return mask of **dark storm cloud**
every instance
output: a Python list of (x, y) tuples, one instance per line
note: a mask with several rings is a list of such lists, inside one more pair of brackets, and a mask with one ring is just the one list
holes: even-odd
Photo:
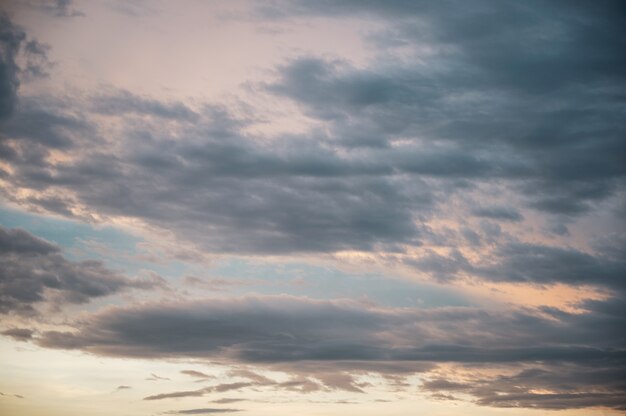
[(135, 280), (129, 279), (105, 267), (101, 262), (90, 260), (79, 262), (69, 261), (62, 255), (58, 247), (19, 229), (6, 229), (0, 226), (0, 313), (35, 313), (35, 305), (44, 301), (59, 306), (68, 303), (86, 303), (92, 299), (109, 295), (133, 288), (148, 289), (157, 287), (161, 282), (149, 280)]

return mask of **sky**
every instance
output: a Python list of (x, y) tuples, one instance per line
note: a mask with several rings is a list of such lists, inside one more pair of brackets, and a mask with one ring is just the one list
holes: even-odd
[(580, 416), (623, 415), (626, 407), (626, 12), (624, 1), (530, 0), (369, 0), (147, 1), (9, 0), (0, 2), (0, 414), (27, 416), (288, 415)]

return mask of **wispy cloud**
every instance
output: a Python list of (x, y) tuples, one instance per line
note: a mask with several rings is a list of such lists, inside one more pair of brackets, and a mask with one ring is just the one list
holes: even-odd
[(238, 412), (242, 409), (220, 408), (199, 408), (195, 409), (179, 410), (168, 411), (163, 414), (184, 415), (199, 415), (206, 414), (229, 413)]

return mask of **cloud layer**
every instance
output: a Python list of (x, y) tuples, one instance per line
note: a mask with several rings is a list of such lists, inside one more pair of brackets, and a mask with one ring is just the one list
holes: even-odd
[[(597, 407), (623, 410), (626, 405), (626, 365), (625, 308), (626, 244), (622, 224), (626, 183), (626, 106), (626, 12), (623, 2), (515, 1), (438, 2), (293, 0), (253, 4), (245, 9), (245, 24), (283, 29), (309, 25), (358, 26), (365, 57), (339, 56), (302, 46), (263, 68), (264, 78), (244, 79), (232, 96), (195, 99), (97, 80), (98, 88), (57, 88), (74, 80), (69, 68), (89, 59), (53, 65), (48, 57), (59, 47), (66, 58), (74, 50), (40, 42), (0, 11), (0, 195), (3, 204), (38, 214), (52, 214), (91, 224), (132, 224), (148, 244), (164, 247), (165, 257), (182, 246), (223, 262), (255, 259), (287, 274), (280, 261), (336, 265), (419, 280), (463, 290), (517, 292), (561, 288), (577, 292), (555, 307), (520, 298), (513, 305), (477, 296), (470, 307), (402, 308), (351, 299), (323, 299), (304, 284), (300, 297), (283, 294), (190, 299), (192, 291), (171, 291), (173, 298), (112, 305), (64, 319), (62, 328), (41, 327), (43, 309), (52, 313), (131, 290), (164, 287), (166, 281), (128, 277), (98, 260), (74, 261), (60, 247), (19, 228), (0, 227), (0, 313), (11, 320), (1, 331), (4, 337), (50, 349), (79, 351), (98, 356), (162, 360), (218, 361), (234, 366), (224, 381), (197, 369), (181, 371), (194, 388), (154, 392), (142, 397), (148, 403), (230, 392), (363, 393), (372, 387), (366, 376), (378, 377), (399, 391), (413, 388), (407, 377), (419, 373), (419, 393), (441, 400), (468, 400), (483, 406), (558, 409)], [(190, 287), (213, 289), (241, 285), (242, 279), (206, 273), (194, 263), (194, 277), (173, 275), (190, 264), (169, 268), (154, 262)], [(29, 2), (26, 7), (61, 25), (90, 18), (68, 0), (51, 3)], [(237, 412), (241, 409), (198, 407), (164, 414), (207, 414)], [(257, 368), (287, 373), (287, 379), (275, 379), (248, 369)], [(124, 19), (139, 19), (141, 6), (127, 6)], [(162, 386), (173, 379), (152, 374), (146, 380)], [(223, 25), (241, 24), (242, 16), (235, 13)], [(308, 273), (302, 283), (317, 283)], [(218, 405), (241, 400), (224, 398)], [(123, 380), (117, 390), (130, 390)]]
[[(228, 299), (218, 299), (182, 304), (145, 304), (140, 306), (110, 309), (99, 313), (80, 323), (75, 332), (44, 332), (34, 342), (49, 348), (75, 349), (106, 356), (145, 358), (184, 357), (249, 363), (315, 377), (321, 381), (295, 379), (296, 383), (310, 383), (298, 389), (320, 389), (322, 385), (353, 391), (362, 391), (349, 374), (369, 372), (402, 375), (392, 368), (395, 362), (415, 371), (429, 371), (432, 367), (411, 367), (416, 363), (452, 363), (459, 366), (518, 368), (516, 375), (475, 377), (460, 384), (434, 380), (424, 383), (423, 390), (466, 393), (476, 397), (477, 403), (505, 407), (513, 406), (551, 408), (562, 408), (604, 405), (618, 408), (623, 405), (623, 375), (626, 368), (626, 341), (621, 329), (624, 325), (624, 301), (587, 302), (585, 313), (571, 313), (545, 308), (541, 311), (521, 310), (506, 313), (473, 308), (411, 309), (393, 309), (368, 306), (350, 301), (321, 301), (283, 296)], [(289, 385), (243, 375), (246, 381), (146, 397), (151, 400), (202, 395), (254, 386), (289, 388)], [(556, 392), (553, 396), (536, 395), (533, 391), (541, 388)], [(316, 370), (306, 369), (309, 362), (319, 362)], [(334, 370), (324, 370), (326, 361)], [(385, 370), (385, 363), (393, 365)]]

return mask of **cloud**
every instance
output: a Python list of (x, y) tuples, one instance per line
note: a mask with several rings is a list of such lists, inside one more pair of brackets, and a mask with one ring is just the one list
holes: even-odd
[[(598, 385), (612, 391), (621, 387), (608, 379), (595, 382), (594, 374), (613, 374), (626, 366), (624, 342), (620, 328), (624, 325), (623, 302), (617, 299), (583, 303), (584, 313), (573, 313), (547, 308), (538, 310), (494, 311), (473, 308), (395, 309), (368, 306), (350, 301), (321, 301), (283, 296), (269, 296), (200, 301), (189, 304), (159, 304), (111, 309), (101, 312), (78, 324), (74, 332), (46, 332), (34, 341), (41, 346), (49, 348), (76, 349), (99, 355), (144, 358), (186, 358), (215, 359), (259, 365), (291, 374), (291, 380), (279, 382), (248, 371), (236, 370), (230, 375), (246, 379), (192, 390), (147, 396), (146, 401), (183, 397), (200, 397), (213, 392), (222, 392), (250, 387), (277, 388), (302, 392), (332, 390), (336, 389), (358, 393), (366, 388), (354, 378), (354, 374), (378, 373), (390, 378), (412, 372), (430, 370), (436, 363), (452, 363), (459, 366), (523, 366), (542, 365), (547, 373), (543, 377), (546, 390), (553, 379), (555, 389), (559, 387), (555, 372), (570, 369), (577, 371), (577, 392), (593, 393)], [(426, 384), (425, 388), (451, 390), (451, 385)], [(488, 382), (496, 386), (502, 384), (496, 380)], [(531, 399), (522, 406), (532, 406)], [(430, 364), (421, 368), (413, 364)]]
[[(391, 169), (374, 157), (362, 159), (340, 156), (331, 149), (326, 149), (308, 138), (297, 139), (285, 138), (278, 148), (270, 148), (243, 134), (241, 122), (222, 109), (210, 108), (203, 113), (200, 121), (192, 123), (176, 116), (180, 131), (188, 139), (182, 141), (170, 136), (159, 122), (149, 121), (128, 124), (129, 114), (149, 112), (163, 118), (168, 106), (125, 94), (115, 99), (135, 108), (116, 115), (127, 130), (128, 146), (120, 146), (122, 153), (116, 154), (101, 141), (96, 152), (92, 141), (103, 134), (87, 115), (71, 110), (68, 103), (25, 102), (22, 111), (15, 114), (3, 128), (8, 138), (5, 158), (12, 166), (4, 193), (7, 198), (16, 202), (67, 215), (80, 209), (109, 216), (123, 215), (136, 218), (173, 231), (182, 238), (213, 252), (267, 253), (324, 252), (352, 249), (370, 250), (400, 243), (419, 244), (419, 233), (414, 221), (417, 209), (424, 214), (432, 208), (433, 198), (428, 185), (421, 180), (384, 176)], [(62, 149), (69, 154), (81, 154), (80, 158), (64, 163), (51, 163), (49, 156), (52, 149)], [(25, 200), (16, 197), (16, 189), (28, 189), (36, 194)], [(239, 238), (245, 230), (246, 240)]]
[(209, 375), (202, 372), (197, 371), (193, 370), (182, 370), (181, 373), (195, 378), (204, 379), (214, 378), (216, 376)]
[(54, 254), (60, 252), (60, 248), (21, 229), (7, 229), (3, 227), (0, 230), (0, 253), (10, 254), (43, 255)]
[[(266, 112), (239, 95), (240, 104), (163, 99), (109, 85), (94, 93), (68, 90), (63, 97), (44, 87), (20, 90), (20, 84), (50, 72), (49, 46), (29, 37), (5, 15), (0, 15), (0, 194), (9, 202), (30, 210), (97, 222), (127, 219), (207, 254), (298, 255), (367, 251), (376, 260), (449, 284), (459, 281), (600, 288), (608, 298), (575, 304), (576, 314), (552, 308), (396, 308), (345, 300), (323, 301), (283, 295), (201, 300), (188, 303), (178, 300), (110, 307), (84, 316), (58, 331), (23, 328), (4, 328), (2, 335), (48, 348), (77, 350), (96, 355), (133, 358), (215, 360), (236, 365), (229, 381), (197, 389), (151, 394), (145, 401), (201, 396), (245, 389), (364, 393), (369, 387), (360, 376), (376, 372), (395, 390), (410, 388), (407, 377), (419, 372), (423, 391), (445, 401), (461, 395), (485, 406), (553, 409), (603, 406), (623, 409), (625, 357), (624, 323), (625, 253), (617, 233), (602, 247), (583, 241), (589, 228), (600, 235), (605, 225), (593, 223), (626, 189), (624, 103), (626, 74), (624, 9), (621, 3), (479, 1), (469, 7), (452, 0), (439, 2), (373, 1), (293, 1), (264, 4), (256, 18), (263, 20), (363, 18), (375, 30), (363, 39), (368, 58), (362, 62), (306, 52), (274, 66), (270, 79), (245, 86), (268, 103), (297, 109), (313, 127), (306, 131), (259, 134)], [(18, 229), (0, 229), (0, 314), (34, 314), (39, 307), (82, 303), (131, 290), (157, 288), (158, 281), (131, 279), (97, 261), (70, 261), (57, 246)], [(80, 16), (69, 1), (30, 4), (55, 17)], [(183, 284), (215, 290), (245, 281), (186, 277)], [(286, 372), (288, 378), (277, 381), (250, 367)], [(239, 409), (171, 410), (170, 414), (198, 414)], [(548, 224), (549, 240), (536, 238), (537, 221)], [(146, 15), (140, 4), (118, 6), (132, 15)], [(203, 383), (213, 377), (199, 371), (181, 371)], [(575, 223), (585, 214), (592, 224)], [(153, 374), (146, 380), (169, 380)]]
[(11, 328), (0, 332), (3, 335), (8, 336), (18, 341), (27, 341), (33, 338), (34, 331), (26, 328)]
[[(625, 289), (623, 276), (626, 272), (626, 262), (624, 262), (624, 247), (602, 248), (593, 254), (570, 248), (540, 244), (524, 243), (517, 241), (500, 242), (490, 255), (477, 260), (471, 261), (457, 249), (453, 248), (446, 254), (439, 254), (431, 250), (425, 250), (421, 256), (404, 258), (403, 263), (442, 282), (450, 282), (468, 277), (496, 282), (525, 283), (543, 285), (565, 284), (572, 286), (589, 285), (622, 293)], [(481, 237), (470, 229), (465, 236), (475, 245), (480, 245)], [(622, 253), (618, 254), (610, 251)]]
[(625, 289), (623, 276), (626, 272), (626, 263), (623, 258), (610, 258), (602, 254), (595, 256), (573, 249), (534, 244), (513, 243), (506, 245), (501, 245), (496, 252), (499, 260), (495, 265), (485, 267), (477, 271), (478, 274), (495, 281), (526, 282), (545, 284), (552, 284), (558, 282), (573, 285), (584, 284), (598, 286), (604, 286), (621, 291)]
[(195, 112), (182, 103), (163, 103), (159, 101), (138, 96), (124, 90), (116, 91), (96, 97), (92, 102), (94, 111), (100, 114), (111, 115), (125, 115), (134, 114), (142, 116), (146, 115), (168, 119), (172, 119), (182, 121), (195, 121), (199, 118)]
[(159, 376), (151, 372), (150, 377), (146, 378), (146, 380), (151, 381), (169, 381), (170, 379), (168, 378)]
[(198, 409), (178, 410), (168, 411), (163, 414), (184, 415), (197, 415), (208, 414), (225, 413), (229, 413), (238, 412), (242, 409), (222, 408), (196, 408)]
[[(271, 91), (288, 97), (300, 105), (310, 116), (327, 121), (337, 143), (348, 146), (369, 145), (386, 146), (396, 138), (414, 141), (407, 149), (426, 148), (442, 143), (448, 144), (448, 154), (442, 156), (438, 172), (429, 170), (420, 161), (416, 166), (422, 173), (459, 175), (470, 177), (482, 174), (513, 181), (527, 197), (530, 206), (550, 213), (576, 215), (591, 209), (595, 202), (606, 198), (621, 188), (616, 181), (624, 176), (622, 129), (616, 121), (623, 117), (618, 90), (623, 93), (626, 61), (619, 53), (624, 35), (623, 6), (617, 2), (607, 2), (602, 5), (532, 3), (528, 5), (482, 1), (474, 7), (460, 7), (454, 2), (440, 2), (432, 5), (397, 2), (317, 2), (313, 5), (297, 1), (281, 5), (283, 18), (295, 16), (338, 18), (361, 15), (377, 20), (386, 28), (377, 38), (381, 49), (402, 45), (404, 59), (397, 59), (390, 53), (362, 68), (355, 68), (345, 63), (308, 57), (296, 60), (280, 69), (277, 82), (269, 85)], [(384, 65), (383, 58), (393, 63)]]
[(468, 394), (474, 397), (477, 404), (495, 407), (524, 407), (546, 409), (566, 409), (602, 406), (620, 409), (626, 404), (623, 395), (624, 389), (623, 376), (624, 368), (593, 368), (570, 365), (557, 364), (557, 365), (527, 368), (512, 375), (473, 377), (460, 381), (452, 381), (440, 378), (431, 379), (423, 382), (420, 389), (453, 399), (455, 397), (443, 393), (455, 393)]
[[(620, 55), (623, 26), (617, 17), (600, 7), (569, 4), (561, 14), (556, 6), (536, 3), (526, 6), (485, 1), (475, 8), (376, 2), (346, 2), (342, 4), (289, 2), (280, 14), (264, 12), (263, 16), (318, 16), (342, 18), (348, 15), (370, 16), (385, 27), (386, 50), (400, 43), (416, 53), (400, 60), (391, 53), (358, 67), (343, 60), (306, 55), (275, 67), (274, 79), (257, 87), (269, 100), (289, 99), (324, 128), (269, 138), (252, 133), (258, 120), (240, 107), (208, 103), (192, 107), (183, 102), (162, 100), (111, 87), (102, 93), (64, 99), (57, 97), (21, 97), (20, 108), (2, 125), (3, 144), (0, 155), (8, 165), (1, 191), (8, 200), (26, 207), (87, 219), (126, 217), (172, 232), (176, 238), (213, 253), (260, 254), (329, 253), (354, 250), (394, 252), (423, 245), (423, 232), (429, 222), (440, 220), (454, 197), (501, 184), (523, 197), (527, 207), (552, 216), (571, 218), (588, 213), (602, 202), (622, 192), (625, 170), (621, 99), (625, 61)], [(487, 203), (469, 211), (475, 216), (513, 223), (525, 221), (519, 210)], [(11, 58), (7, 60), (8, 97), (16, 98), (17, 85)], [(50, 156), (59, 150), (65, 156), (61, 162)], [(383, 45), (371, 44), (379, 53)]]
[[(431, 310), (370, 308), (351, 301), (321, 301), (285, 296), (267, 296), (200, 301), (185, 304), (163, 303), (111, 309), (98, 313), (78, 325), (76, 332), (46, 332), (36, 341), (43, 346), (53, 348), (80, 349), (100, 355), (151, 358), (180, 357), (207, 358), (223, 357), (255, 363), (281, 363), (297, 361), (427, 361), (492, 362), (554, 360), (594, 361), (600, 359), (619, 359), (621, 352), (609, 349), (620, 344), (612, 325), (619, 321), (607, 320), (597, 311), (601, 304), (589, 304), (593, 313), (578, 315), (550, 310), (542, 311), (553, 315), (551, 319), (530, 311), (517, 311), (506, 314), (471, 308), (447, 308)], [(483, 333), (487, 338), (476, 338), (476, 333)], [(468, 339), (477, 340), (470, 345)]]
[(107, 268), (99, 261), (89, 260), (78, 262), (69, 261), (61, 253), (60, 248), (20, 229), (7, 229), (0, 226), (0, 313), (32, 314), (36, 312), (35, 305), (45, 302), (57, 306), (86, 303), (93, 299), (122, 292), (131, 289), (151, 289), (162, 285), (160, 281), (129, 279)]
[[(223, 393), (230, 391), (237, 391), (249, 387), (253, 387), (259, 385), (265, 385), (265, 383), (251, 382), (234, 382), (232, 383), (224, 383), (199, 389), (187, 391), (180, 391), (147, 396), (142, 400), (148, 400), (148, 401), (187, 397), (200, 397), (213, 392)], [(272, 384), (276, 384), (273, 381)]]
[(473, 215), (478, 217), (516, 222), (522, 221), (523, 217), (518, 210), (511, 208), (499, 206), (493, 206), (487, 207), (476, 208), (471, 211)]
[(147, 396), (142, 400), (149, 400), (147, 401), (155, 400), (159, 400), (172, 398), (191, 397), (198, 397), (202, 396), (211, 391), (211, 388), (204, 388), (190, 391), (182, 391), (169, 393), (165, 393), (154, 395)]
[[(12, 22), (10, 18), (4, 11), (0, 10), (0, 120), (5, 121), (13, 114), (18, 100), (18, 92), (20, 81), (48, 76), (47, 70), (52, 66), (47, 56), (49, 46), (34, 39), (28, 39), (26, 33), (19, 27)], [(0, 139), (4, 136), (0, 133)]]
[[(485, 85), (475, 78), (461, 79), (466, 73), (454, 68), (463, 68), (465, 55), (461, 55), (458, 62), (453, 62), (448, 71), (441, 71), (436, 61), (430, 66), (382, 68), (380, 74), (318, 59), (306, 58), (293, 61), (279, 72), (279, 81), (268, 86), (270, 91), (287, 97), (300, 104), (309, 115), (328, 123), (335, 143), (346, 147), (365, 146), (387, 147), (400, 136), (406, 143), (397, 147), (398, 152), (377, 152), (381, 154), (389, 153), (394, 168), (415, 174), (439, 177), (498, 178), (509, 181), (527, 196), (530, 206), (547, 212), (574, 215), (587, 211), (593, 202), (604, 199), (617, 190), (616, 179), (625, 175), (623, 164), (614, 152), (624, 151), (620, 130), (590, 123), (588, 117), (576, 118), (577, 109), (562, 105), (546, 119), (546, 110), (539, 112), (534, 91), (524, 95), (513, 93), (501, 85)], [(605, 97), (613, 107), (609, 112), (594, 94), (581, 87), (580, 91), (556, 91), (540, 97), (546, 102), (564, 103), (576, 96), (590, 103), (587, 109), (590, 118), (599, 118), (612, 125), (620, 111), (615, 98)], [(371, 90), (385, 92), (384, 96), (372, 96)], [(449, 85), (454, 85), (458, 91), (451, 93)], [(549, 140), (541, 140), (537, 137), (548, 136)]]
[(32, 0), (26, 3), (26, 4), (52, 17), (58, 18), (81, 17), (86, 15), (81, 11), (72, 7), (73, 1), (71, 0)]
[(3, 11), (0, 15), (0, 55), (0, 120), (7, 118), (13, 111), (17, 97), (17, 92), (19, 85), (18, 72), (19, 74), (19, 68), (16, 62), (16, 58), (20, 48), (26, 36), (24, 32), (15, 26)]
[(226, 404), (244, 401), (247, 399), (235, 398), (220, 398), (222, 399), (213, 400), (212, 403), (221, 404)]

